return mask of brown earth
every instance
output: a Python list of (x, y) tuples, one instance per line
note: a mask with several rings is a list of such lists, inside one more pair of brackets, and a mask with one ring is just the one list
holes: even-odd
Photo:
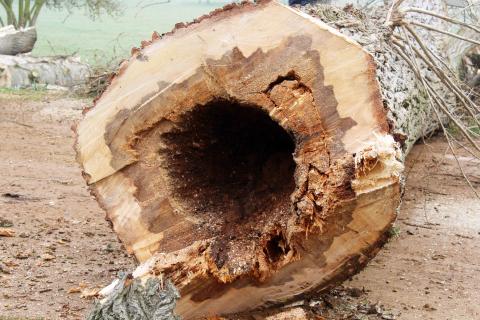
[[(35, 94), (20, 95), (2, 93), (0, 97), (0, 227), (15, 231), (14, 237), (0, 237), (0, 319), (83, 319), (88, 312), (93, 301), (81, 297), (82, 292), (86, 295), (107, 284), (121, 271), (133, 270), (133, 258), (126, 255), (104, 218), (104, 214), (88, 191), (74, 157), (72, 123), (81, 117), (81, 108), (90, 101), (49, 95)], [(437, 137), (415, 147), (408, 159), (406, 169), (408, 177), (405, 198), (391, 240), (367, 268), (342, 287), (323, 295), (297, 303), (293, 313), (283, 315), (285, 319), (293, 319), (295, 314), (321, 319), (480, 319), (480, 305), (477, 300), (480, 286), (480, 203), (463, 179), (444, 139)], [(474, 186), (480, 191), (480, 162), (464, 154), (459, 160), (470, 175)]]

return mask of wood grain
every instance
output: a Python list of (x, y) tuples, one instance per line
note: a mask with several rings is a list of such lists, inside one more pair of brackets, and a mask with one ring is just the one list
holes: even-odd
[(153, 41), (141, 50), (136, 50), (77, 128), (77, 153), (87, 181), (125, 247), (142, 263), (135, 277), (167, 276), (178, 288), (182, 297), (175, 310), (187, 319), (212, 315), (238, 313), (282, 302), (328, 286), (353, 274), (370, 260), (384, 241), (395, 216), (400, 197), (399, 176), (403, 166), (396, 159), (398, 151), (389, 131), (372, 57), (361, 47), (318, 20), (273, 1), (229, 6)]

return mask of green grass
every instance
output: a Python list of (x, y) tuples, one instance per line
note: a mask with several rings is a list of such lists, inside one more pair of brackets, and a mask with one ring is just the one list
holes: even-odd
[[(193, 19), (232, 2), (228, 0), (171, 0), (167, 3), (148, 6), (158, 2), (151, 0), (119, 0), (121, 4), (121, 14), (115, 17), (105, 15), (92, 21), (82, 9), (70, 13), (66, 10), (59, 10), (44, 8), (40, 14), (37, 23), (37, 29), (38, 39), (32, 54), (39, 56), (79, 54), (82, 60), (94, 65), (100, 65), (117, 61), (128, 56), (132, 47), (139, 46), (141, 41), (150, 39), (153, 31), (164, 33), (172, 30), (175, 23), (192, 21)], [(5, 18), (5, 14), (0, 8), (0, 17)]]
[(142, 40), (149, 40), (154, 30), (160, 33), (171, 31), (176, 22), (184, 22), (191, 21), (195, 18), (209, 12), (230, 2), (226, 0), (173, 0), (169, 3), (152, 6), (142, 9), (143, 5), (156, 2), (154, 1), (132, 1), (122, 0), (123, 14), (117, 17), (104, 16), (93, 21), (82, 12), (75, 12), (70, 15), (65, 11), (46, 9), (42, 12), (37, 23), (38, 40), (33, 52), (34, 55), (58, 55), (78, 53), (82, 60), (94, 65), (102, 65), (114, 62), (129, 56), (131, 48), (139, 45)]
[[(24, 98), (30, 100), (36, 101), (40, 101), (44, 98), (46, 94), (52, 94), (51, 92), (46, 90), (45, 87), (38, 87), (35, 89), (31, 88), (27, 89), (17, 89), (0, 87), (0, 95), (12, 96)], [(2, 320), (1, 316), (0, 320)]]
[[(450, 123), (446, 129), (450, 135), (457, 139), (462, 139), (463, 135), (461, 131), (454, 123)], [(476, 125), (476, 124), (473, 119), (467, 119), (464, 124), (473, 134), (474, 135), (480, 136), (480, 126)]]
[(401, 231), (400, 227), (396, 226), (393, 226), (389, 229), (388, 234), (389, 238), (396, 238), (400, 236), (401, 232)]
[(480, 136), (480, 126), (476, 125), (473, 125), (473, 124), (469, 127), (471, 131), (475, 134)]

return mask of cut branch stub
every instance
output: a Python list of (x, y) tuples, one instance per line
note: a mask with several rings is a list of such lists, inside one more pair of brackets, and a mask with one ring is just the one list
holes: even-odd
[(239, 312), (286, 300), (299, 294), (327, 286), (354, 273), (371, 258), (384, 240), (399, 202), (399, 174), (401, 170), (393, 140), (389, 135), (372, 58), (363, 49), (320, 22), (275, 2), (229, 6), (167, 35), (134, 54), (77, 128), (77, 153), (87, 181), (127, 250), (143, 263), (141, 276), (163, 275), (171, 279), (182, 295), (176, 310), (185, 317)]

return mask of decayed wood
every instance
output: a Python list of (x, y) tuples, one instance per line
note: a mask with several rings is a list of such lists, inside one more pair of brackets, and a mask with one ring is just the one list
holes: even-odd
[(37, 39), (36, 27), (30, 27), (25, 29), (17, 30), (11, 25), (0, 28), (0, 55), (14, 55), (31, 52)]
[(61, 56), (53, 57), (33, 57), (25, 55), (10, 56), (8, 55), (0, 55), (0, 87), (9, 87), (13, 88), (30, 87), (36, 85), (52, 85), (66, 87), (78, 86), (84, 84), (90, 73), (90, 67), (86, 64), (82, 63), (77, 57), (65, 57)]
[[(415, 140), (437, 126), (429, 110), (420, 91), (416, 90), (413, 76), (381, 39), (389, 31), (377, 25), (362, 24), (360, 31), (345, 26), (341, 32), (351, 32), (357, 36), (347, 37), (311, 15), (327, 19), (318, 12), (301, 13), (273, 1), (228, 6), (189, 25), (181, 25), (160, 39), (156, 35), (123, 64), (109, 87), (77, 127), (77, 158), (83, 167), (85, 178), (127, 250), (135, 255), (141, 264), (133, 274), (136, 279), (169, 278), (181, 293), (175, 312), (186, 318), (242, 312), (290, 300), (300, 295), (325, 288), (354, 274), (373, 257), (386, 239), (400, 201), (401, 161)], [(345, 12), (345, 17), (364, 23), (358, 12)], [(392, 64), (405, 70), (395, 75)]]

